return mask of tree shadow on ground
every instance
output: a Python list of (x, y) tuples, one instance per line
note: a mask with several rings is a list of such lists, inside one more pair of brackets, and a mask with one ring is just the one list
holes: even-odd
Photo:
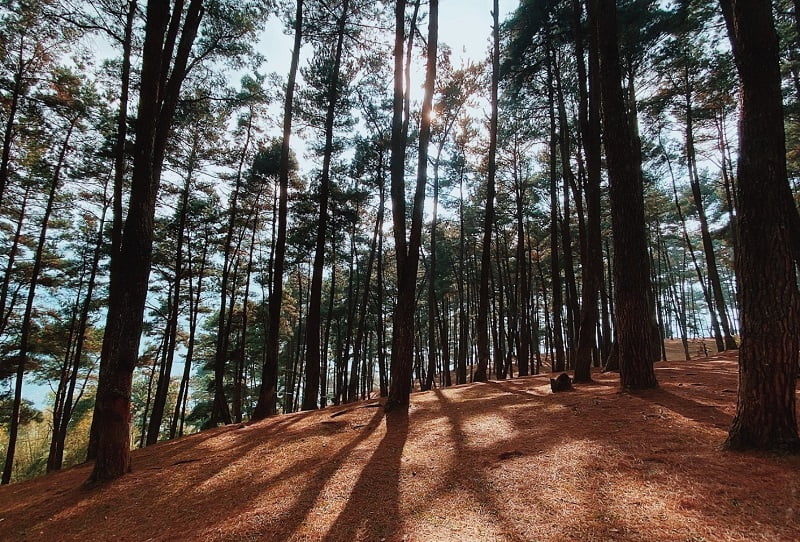
[[(452, 436), (451, 441), (454, 445), (453, 460), (449, 467), (450, 472), (449, 476), (463, 484), (479, 504), (480, 510), (490, 518), (498, 527), (502, 526), (504, 531), (503, 535), (506, 540), (517, 541), (521, 542), (528, 539), (523, 533), (515, 531), (514, 526), (503, 520), (505, 513), (502, 506), (490, 496), (490, 483), (484, 475), (486, 465), (476, 465), (469, 470), (468, 476), (464, 477), (462, 460), (475, 454), (465, 443), (463, 436), (466, 431), (466, 422), (464, 416), (456, 409), (452, 407), (453, 401), (447, 398), (441, 390), (437, 389), (434, 392), (438, 401), (450, 422)], [(503, 388), (502, 384), (497, 384), (496, 388)], [(530, 395), (523, 392), (517, 392), (526, 395)], [(502, 400), (502, 395), (496, 398)]]
[(402, 525), (402, 519), (399, 508), (399, 493), (401, 460), (409, 429), (409, 416), (407, 411), (402, 409), (386, 414), (387, 432), (362, 471), (351, 492), (344, 509), (338, 516), (323, 539), (330, 542), (353, 540), (382, 540), (392, 537)]
[[(274, 490), (275, 486), (281, 482), (287, 482), (294, 478), (306, 480), (305, 485), (288, 508), (289, 512), (282, 516), (278, 529), (271, 534), (271, 540), (282, 541), (290, 539), (312, 510), (319, 495), (325, 486), (359, 445), (370, 437), (378, 427), (382, 412), (378, 409), (368, 423), (349, 441), (331, 455), (316, 455), (307, 457), (283, 470), (276, 475), (252, 487), (243, 487), (249, 495), (254, 497), (260, 493)], [(244, 502), (253, 502), (251, 499)], [(308, 475), (314, 473), (313, 477)]]
[(721, 428), (729, 426), (732, 420), (732, 415), (720, 409), (717, 405), (705, 403), (701, 401), (690, 399), (662, 388), (646, 391), (635, 394), (642, 400), (654, 403), (675, 413), (699, 423)]

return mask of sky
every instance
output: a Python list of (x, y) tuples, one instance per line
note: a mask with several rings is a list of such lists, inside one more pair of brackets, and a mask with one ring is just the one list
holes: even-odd
[[(480, 60), (487, 56), (490, 40), (492, 19), (491, 18), (492, 0), (441, 0), (439, 8), (439, 41), (452, 49), (454, 64), (459, 65), (458, 59)], [(266, 69), (270, 72), (275, 72), (284, 77), (288, 74), (293, 37), (284, 33), (283, 22), (273, 17), (268, 23), (262, 38), (261, 49), (267, 60)], [(501, 23), (518, 5), (520, 0), (499, 0)]]
[[(441, 0), (439, 10), (439, 37), (440, 41), (450, 46), (454, 54), (475, 60), (484, 58), (487, 54), (490, 43), (492, 0)], [(517, 6), (520, 0), (499, 0), (501, 24), (507, 17)]]

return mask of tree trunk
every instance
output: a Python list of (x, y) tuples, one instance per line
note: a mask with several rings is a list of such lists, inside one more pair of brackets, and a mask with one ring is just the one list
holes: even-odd
[[(130, 402), (132, 374), (137, 360), (151, 262), (155, 205), (168, 134), (173, 120), (181, 85), (186, 76), (189, 57), (203, 11), (201, 0), (191, 0), (185, 15), (179, 43), (172, 64), (163, 58), (173, 59), (172, 49), (165, 56), (164, 43), (170, 18), (169, 5), (153, 1), (148, 2), (146, 19), (133, 171), (129, 207), (119, 253), (114, 255), (120, 264), (112, 268), (107, 319), (101, 357), (101, 366), (90, 443), (90, 457), (96, 458), (90, 482), (114, 479), (130, 469)], [(172, 21), (180, 21), (182, 13), (177, 12), (172, 15)]]
[(575, 359), (575, 370), (574, 379), (577, 383), (591, 381), (590, 368), (596, 346), (596, 329), (599, 317), (598, 306), (598, 298), (603, 282), (601, 207), (601, 157), (599, 64), (597, 52), (597, 34), (595, 25), (590, 26), (588, 75), (584, 62), (584, 52), (581, 24), (581, 8), (578, 0), (573, 0), (573, 28), (576, 38), (576, 54), (579, 82), (579, 122), (584, 154), (586, 159), (586, 181), (584, 187), (587, 213), (585, 257), (583, 264), (583, 284), (578, 344)]
[(244, 389), (246, 382), (246, 360), (249, 314), (249, 305), (248, 305), (255, 248), (256, 233), (259, 227), (258, 207), (261, 194), (259, 193), (256, 197), (251, 214), (252, 227), (248, 251), (248, 260), (245, 272), (245, 286), (242, 303), (242, 312), (239, 345), (236, 351), (235, 363), (234, 392), (233, 410), (232, 415), (234, 423), (241, 423), (243, 418), (243, 409)]
[(477, 325), (478, 365), (472, 381), (483, 382), (487, 380), (487, 370), (490, 359), (489, 342), (489, 306), (490, 302), (489, 283), (491, 268), (492, 233), (494, 226), (494, 210), (497, 142), (498, 116), (499, 58), (500, 53), (499, 44), (499, 7), (498, 0), (494, 0), (492, 13), (493, 25), (492, 73), (491, 84), (491, 111), (489, 129), (489, 144), (485, 210), (483, 224), (483, 240), (481, 256), (481, 263)]
[(694, 142), (693, 115), (691, 94), (687, 94), (686, 99), (686, 126), (685, 131), (687, 160), (689, 168), (689, 178), (694, 202), (697, 210), (708, 276), (708, 280), (719, 320), (723, 337), (722, 350), (734, 350), (738, 348), (732, 336), (728, 319), (726, 305), (722, 290), (720, 278), (713, 246), (713, 242), (710, 234), (701, 192)]
[(782, 99), (776, 34), (773, 21), (771, 1), (720, 0), (741, 83), (740, 102), (738, 184), (738, 247), (736, 265), (741, 303), (741, 342), (739, 356), (739, 387), (736, 413), (726, 443), (731, 449), (800, 450), (795, 403), (798, 343), (798, 292), (795, 272), (798, 216), (787, 179)]
[[(340, 404), (343, 398), (344, 386), (344, 376), (342, 367), (337, 364), (334, 369), (334, 404)], [(328, 315), (332, 315), (334, 311), (336, 287), (337, 283), (337, 265), (331, 266), (330, 283), (330, 291), (328, 301)], [(323, 337), (323, 352), (322, 359), (327, 361), (328, 357), (328, 351), (331, 343), (330, 339), (333, 317), (330, 316), (326, 321)], [(327, 381), (328, 375), (327, 364), (322, 368), (323, 383)], [(336, 237), (334, 234), (333, 239), (332, 253), (336, 253)]]
[(621, 386), (625, 389), (651, 388), (657, 386), (653, 368), (651, 287), (643, 204), (643, 185), (641, 173), (640, 153), (634, 146), (634, 134), (627, 115), (622, 91), (617, 40), (616, 4), (614, 0), (599, 0), (591, 5), (590, 15), (597, 23), (600, 66), (600, 75), (606, 155), (608, 167), (614, 246), (614, 270), (616, 317), (616, 332), (619, 360)]
[(54, 205), (60, 179), (60, 175), (69, 146), (70, 137), (79, 117), (75, 116), (71, 121), (59, 153), (58, 159), (51, 182), (32, 267), (26, 305), (21, 326), (12, 412), (8, 433), (8, 443), (4, 468), (1, 483), (8, 484), (11, 478), (19, 428), (23, 381), (30, 348), (30, 339), (33, 316), (33, 305), (40, 274), (50, 218)]
[[(410, 392), (413, 363), (413, 302), (415, 283), (409, 285), (406, 276), (409, 272), (408, 249), (406, 238), (405, 166), (406, 142), (409, 115), (404, 113), (405, 105), (410, 99), (410, 81), (404, 79), (403, 61), (405, 38), (405, 0), (397, 0), (395, 7), (395, 40), (393, 52), (394, 63), (393, 70), (393, 106), (390, 166), (390, 196), (392, 204), (393, 232), (394, 238), (398, 287), (393, 320), (390, 376), (390, 386), (386, 407), (390, 409), (396, 406), (402, 407), (407, 405)], [(409, 42), (406, 53), (410, 59), (414, 35), (414, 26), (419, 5), (417, 1), (409, 37)], [(406, 77), (410, 79), (410, 71), (406, 70)], [(416, 259), (413, 263), (416, 269)]]
[(553, 54), (549, 46), (547, 60), (548, 94), (550, 127), (549, 142), (550, 158), (550, 246), (551, 268), (552, 310), (552, 336), (551, 347), (554, 351), (555, 357), (551, 356), (551, 370), (558, 372), (566, 370), (566, 360), (563, 341), (563, 323), (562, 318), (563, 296), (561, 281), (561, 267), (559, 259), (559, 219), (557, 177), (557, 161), (558, 141), (556, 127)]
[(203, 278), (205, 273), (207, 262), (209, 239), (207, 231), (203, 243), (199, 269), (197, 275), (197, 284), (194, 288), (192, 281), (193, 276), (191, 251), (192, 243), (188, 243), (187, 263), (188, 271), (189, 325), (189, 333), (183, 373), (176, 402), (175, 409), (170, 429), (170, 438), (174, 438), (178, 430), (178, 421), (182, 416), (182, 411), (189, 393), (189, 382), (191, 371), (197, 326), (199, 317)]
[(3, 136), (2, 152), (0, 155), (0, 204), (2, 204), (5, 190), (7, 188), (9, 177), (9, 169), (11, 158), (11, 148), (15, 131), (16, 116), (18, 111), (23, 90), (23, 78), (25, 74), (25, 67), (27, 63), (22, 60), (22, 52), (20, 51), (17, 61), (17, 68), (14, 73), (13, 79), (13, 83)]
[(14, 235), (7, 257), (8, 259), (5, 270), (2, 286), (0, 286), (0, 336), (2, 336), (13, 312), (14, 303), (12, 295), (12, 301), (8, 303), (8, 296), (10, 287), (19, 245), (22, 239), (22, 229), (25, 222), (25, 214), (31, 190), (30, 186), (26, 186), (20, 207)]
[(62, 466), (64, 450), (68, 426), (77, 403), (74, 396), (79, 368), (81, 363), (89, 320), (89, 315), (92, 305), (100, 259), (103, 251), (107, 206), (104, 206), (100, 219), (97, 232), (97, 238), (94, 250), (86, 292), (79, 317), (75, 348), (72, 353), (72, 364), (68, 374), (68, 382), (58, 423), (54, 422), (54, 426), (47, 463), (47, 471), (59, 470)]
[(280, 347), (279, 327), (282, 302), (287, 230), (290, 141), (293, 113), (293, 99), (302, 41), (303, 7), (303, 0), (297, 0), (294, 25), (295, 29), (294, 42), (284, 106), (283, 133), (279, 166), (278, 230), (274, 253), (272, 279), (272, 286), (269, 297), (268, 320), (264, 359), (262, 370), (262, 381), (257, 404), (251, 418), (257, 420), (276, 413), (276, 404), (278, 377), (278, 358)]
[[(372, 272), (378, 248), (378, 239), (383, 221), (384, 207), (383, 194), (384, 196), (383, 183), (383, 148), (379, 149), (377, 176), (380, 184), (379, 188), (380, 198), (378, 206), (378, 212), (372, 238), (364, 279), (364, 284), (358, 317), (358, 329), (356, 334), (356, 338), (353, 350), (353, 361), (351, 373), (356, 373), (355, 369), (360, 361), (361, 350), (363, 342), (363, 338), (366, 331), (366, 322), (367, 312), (371, 291), (370, 287)], [(349, 400), (355, 400), (357, 397), (357, 380), (351, 375), (348, 392)]]
[(183, 245), (188, 207), (188, 199), (196, 156), (193, 151), (188, 163), (187, 177), (181, 195), (177, 233), (177, 244), (175, 253), (174, 280), (169, 316), (169, 334), (167, 342), (165, 362), (159, 378), (147, 433), (146, 445), (154, 444), (158, 440), (168, 393), (172, 367), (177, 340), (177, 332), (180, 307), (181, 279), (183, 272)]
[(689, 236), (685, 218), (679, 201), (675, 179), (672, 169), (671, 162), (662, 144), (661, 146), (670, 175), (672, 183), (673, 198), (678, 216), (681, 223), (682, 234), (686, 248), (690, 255), (709, 313), (710, 322), (715, 341), (717, 347), (717, 351), (724, 351), (725, 347), (725, 341), (720, 327), (716, 309), (701, 269), (696, 257), (693, 245)]
[(389, 378), (386, 361), (385, 319), (384, 312), (384, 296), (385, 292), (384, 279), (384, 253), (383, 246), (384, 236), (383, 231), (385, 207), (385, 180), (381, 178), (380, 189), (379, 232), (377, 262), (377, 307), (375, 312), (377, 320), (377, 332), (380, 397), (387, 397), (389, 388)]
[(531, 373), (530, 369), (531, 349), (531, 341), (529, 312), (528, 308), (530, 295), (528, 273), (528, 261), (526, 247), (526, 232), (524, 216), (524, 211), (526, 204), (525, 195), (526, 189), (525, 180), (519, 171), (519, 152), (518, 141), (515, 135), (514, 144), (514, 159), (513, 176), (515, 196), (517, 233), (516, 246), (516, 309), (519, 316), (519, 348), (517, 358), (519, 376), (527, 376)]
[(414, 359), (414, 315), (416, 286), (421, 238), (423, 211), (427, 178), (428, 145), (430, 138), (432, 105), (436, 73), (438, 42), (438, 0), (431, 0), (429, 10), (426, 76), (420, 124), (417, 182), (413, 203), (410, 236), (406, 243), (404, 163), (405, 157), (405, 138), (402, 131), (401, 110), (403, 90), (402, 79), (402, 56), (405, 2), (398, 0), (396, 7), (396, 22), (393, 112), (392, 130), (391, 183), (391, 194), (398, 276), (397, 297), (393, 326), (391, 375), (389, 395), (385, 408), (389, 411), (395, 408), (407, 408), (411, 389), (411, 377)]
[[(572, 248), (570, 199), (569, 197), (570, 187), (576, 185), (575, 177), (570, 162), (571, 155), (569, 137), (569, 130), (562, 88), (560, 67), (554, 55), (554, 74), (559, 131), (558, 138), (562, 170), (562, 213), (560, 234), (564, 264), (564, 281), (566, 297), (566, 305), (567, 366), (574, 369), (574, 354), (577, 338), (580, 310), (574, 268)], [(576, 205), (580, 194), (576, 191)]]
[[(358, 259), (358, 253), (356, 245), (356, 221), (352, 221), (350, 235), (350, 251), (348, 277), (348, 289), (346, 293), (347, 303), (347, 312), (344, 336), (344, 344), (341, 357), (337, 359), (346, 371), (348, 357), (351, 358), (349, 377), (344, 384), (342, 391), (342, 397), (345, 402), (357, 399), (360, 365), (360, 352), (356, 352), (355, 343), (358, 339), (353, 343), (353, 329), (356, 325), (356, 315), (360, 293), (360, 283), (357, 279)], [(356, 208), (356, 215), (360, 214), (360, 209)], [(363, 335), (359, 347), (359, 350), (363, 344)], [(351, 341), (354, 347), (351, 352)], [(354, 393), (351, 395), (351, 388)]]
[(121, 88), (116, 126), (117, 130), (114, 152), (114, 170), (112, 227), (111, 240), (111, 265), (113, 270), (115, 263), (114, 255), (118, 254), (121, 246), (123, 223), (123, 187), (125, 174), (126, 148), (128, 128), (128, 108), (130, 85), (131, 59), (133, 24), (137, 9), (137, 0), (129, 0), (122, 46), (123, 52), (121, 70)]
[[(236, 178), (229, 204), (227, 229), (223, 249), (222, 271), (220, 281), (220, 299), (218, 313), (217, 333), (215, 346), (213, 387), (214, 395), (211, 416), (208, 425), (213, 428), (220, 423), (230, 424), (232, 420), (230, 411), (224, 388), (225, 368), (229, 355), (230, 330), (236, 291), (236, 280), (237, 260), (234, 256), (238, 251), (234, 250), (233, 239), (240, 207), (239, 199), (242, 188), (245, 162), (251, 142), (253, 128), (253, 115), (251, 110), (247, 124), (245, 141), (239, 156)], [(237, 247), (241, 243), (242, 235), (238, 238)], [(232, 269), (235, 275), (231, 281), (231, 273)], [(230, 300), (227, 299), (230, 292)]]
[(467, 313), (468, 295), (466, 283), (466, 257), (464, 211), (464, 181), (465, 174), (463, 164), (459, 169), (459, 254), (458, 267), (459, 271), (456, 281), (459, 301), (458, 318), (458, 344), (456, 366), (456, 384), (465, 384), (467, 380), (467, 364), (469, 333)]
[(330, 190), (330, 168), (333, 152), (333, 135), (336, 107), (339, 97), (339, 73), (343, 49), (343, 44), (350, 0), (344, 0), (338, 22), (338, 33), (333, 62), (331, 77), (327, 91), (327, 106), (325, 126), (325, 144), (320, 182), (319, 203), (319, 218), (317, 226), (314, 261), (311, 286), (309, 311), (307, 319), (306, 370), (302, 409), (308, 410), (317, 409), (320, 383), (320, 367), (321, 363), (320, 346), (322, 279), (328, 218), (328, 202)]

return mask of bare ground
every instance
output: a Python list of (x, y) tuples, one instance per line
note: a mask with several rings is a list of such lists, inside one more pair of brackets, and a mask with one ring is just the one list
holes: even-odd
[(374, 401), (216, 429), (133, 452), (134, 472), (107, 486), (87, 490), (83, 485), (91, 469), (86, 465), (0, 489), (0, 540), (324, 540), (427, 541), (431, 540), (674, 541), (800, 541), (800, 457), (735, 453), (720, 450), (735, 407), (737, 369), (735, 355), (727, 354), (692, 360), (657, 363), (660, 389), (634, 394), (619, 392), (617, 374), (594, 374), (595, 381), (571, 392), (551, 394), (547, 375), (456, 387), (413, 395), (409, 413), (386, 416)]

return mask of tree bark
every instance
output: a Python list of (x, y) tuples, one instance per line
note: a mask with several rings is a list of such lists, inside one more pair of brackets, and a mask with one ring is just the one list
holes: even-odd
[(406, 243), (404, 163), (405, 159), (405, 139), (402, 129), (402, 56), (405, 2), (398, 0), (396, 7), (396, 21), (393, 112), (392, 130), (391, 187), (398, 287), (393, 326), (391, 377), (389, 394), (385, 408), (390, 411), (396, 408), (407, 408), (411, 389), (411, 377), (414, 360), (414, 319), (415, 297), (427, 173), (428, 149), (433, 95), (435, 82), (438, 44), (438, 0), (430, 0), (429, 13), (426, 75), (420, 127), (417, 178), (417, 184), (414, 195), (410, 236)]
[(330, 169), (333, 152), (333, 135), (336, 106), (339, 99), (339, 76), (349, 4), (349, 0), (344, 0), (338, 20), (337, 40), (334, 53), (332, 70), (327, 92), (327, 105), (325, 127), (325, 141), (319, 195), (319, 218), (317, 226), (315, 248), (306, 336), (306, 368), (302, 410), (312, 410), (317, 408), (320, 383), (320, 368), (321, 364), (320, 345), (322, 279), (328, 219), (328, 203), (330, 191)]
[(740, 79), (740, 101), (738, 183), (738, 216), (736, 265), (741, 303), (741, 342), (739, 356), (739, 384), (737, 410), (725, 445), (732, 449), (783, 450), (800, 451), (795, 404), (798, 345), (798, 292), (795, 272), (798, 216), (788, 182), (777, 35), (774, 26), (771, 1), (720, 0)]
[(290, 150), (290, 139), (292, 130), (293, 102), (300, 51), (302, 44), (303, 0), (297, 0), (294, 25), (295, 31), (293, 48), (284, 106), (283, 133), (279, 169), (278, 229), (273, 260), (272, 285), (269, 300), (267, 333), (262, 371), (262, 381), (257, 404), (251, 418), (257, 420), (276, 413), (276, 403), (278, 379), (278, 358), (280, 347), (279, 326), (283, 292), (288, 212), (288, 194)]
[(616, 2), (612, 0), (599, 0), (591, 5), (590, 14), (597, 23), (604, 136), (609, 179), (614, 250), (614, 277), (616, 312), (616, 328), (621, 386), (625, 389), (639, 389), (656, 387), (657, 383), (653, 368), (653, 347), (650, 272), (645, 226), (640, 153), (634, 146), (635, 136), (626, 111), (621, 82), (617, 36)]
[(494, 226), (494, 210), (497, 142), (498, 114), (499, 60), (500, 51), (499, 46), (499, 5), (498, 0), (494, 0), (492, 13), (493, 25), (492, 73), (491, 84), (491, 109), (489, 131), (488, 171), (487, 176), (485, 208), (483, 224), (483, 240), (481, 256), (481, 264), (477, 321), (477, 333), (478, 363), (476, 371), (473, 376), (473, 382), (483, 382), (487, 380), (487, 370), (490, 359), (489, 342), (489, 307), (490, 303), (489, 284), (491, 268), (492, 233)]
[(580, 4), (578, 0), (573, 0), (573, 28), (576, 38), (576, 54), (579, 82), (579, 123), (583, 149), (586, 160), (586, 181), (584, 187), (587, 213), (585, 257), (583, 264), (583, 284), (578, 344), (575, 359), (575, 369), (574, 380), (578, 382), (586, 382), (591, 380), (590, 368), (596, 347), (596, 330), (599, 316), (598, 300), (603, 278), (601, 212), (601, 161), (599, 68), (596, 25), (592, 24), (589, 29), (588, 66), (588, 74), (584, 61), (584, 52)]
[[(154, 212), (167, 138), (173, 120), (181, 86), (186, 76), (189, 56), (203, 13), (202, 0), (192, 0), (187, 9), (175, 58), (165, 57), (163, 46), (170, 18), (169, 4), (149, 0), (147, 8), (134, 159), (129, 207), (119, 253), (115, 255), (119, 263), (111, 272), (108, 313), (101, 357), (101, 364), (90, 445), (90, 456), (96, 460), (89, 482), (114, 479), (130, 469), (130, 405), (132, 374), (137, 361), (152, 253)], [(177, 4), (173, 20), (182, 18)], [(167, 71), (170, 75), (165, 84), (161, 82)]]

